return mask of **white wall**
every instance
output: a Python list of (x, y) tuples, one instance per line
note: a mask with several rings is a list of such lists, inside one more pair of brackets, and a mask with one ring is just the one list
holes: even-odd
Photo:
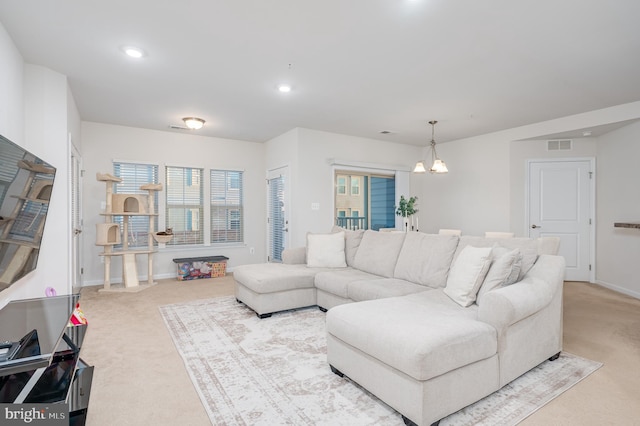
[(36, 271), (24, 277), (0, 294), (0, 306), (11, 300), (44, 296), (46, 287), (51, 286), (60, 294), (65, 294), (71, 291), (68, 263), (68, 255), (70, 247), (70, 231), (68, 225), (67, 156), (67, 136), (68, 112), (75, 110), (74, 115), (79, 116), (69, 92), (66, 77), (46, 68), (25, 64), (19, 52), (3, 27), (0, 25), (0, 104), (0, 134), (8, 138), (32, 152), (57, 168), (57, 175), (51, 200)]
[(440, 228), (462, 229), (462, 234), (483, 235), (486, 230), (509, 230), (509, 141), (495, 135), (488, 135), (475, 138), (439, 144), (437, 148), (439, 157), (446, 162), (449, 173), (441, 175), (425, 173), (424, 190), (421, 196), (420, 224), (423, 231), (429, 233), (437, 233)]
[(49, 286), (55, 288), (58, 294), (66, 294), (71, 292), (71, 278), (68, 267), (72, 233), (69, 222), (68, 154), (67, 141), (68, 136), (67, 115), (69, 104), (67, 80), (65, 76), (43, 67), (25, 64), (25, 109), (26, 123), (25, 134), (26, 148), (56, 168), (56, 178), (47, 216), (37, 268), (33, 276), (29, 277), (28, 291), (23, 296), (28, 297), (41, 297), (45, 295), (44, 289)]
[(614, 222), (640, 222), (640, 191), (637, 186), (640, 181), (640, 121), (598, 137), (597, 148), (597, 245), (596, 282), (612, 289), (640, 298), (640, 229), (613, 228)]
[[(154, 277), (159, 278), (175, 277), (176, 265), (172, 262), (172, 258), (212, 255), (223, 255), (229, 257), (228, 268), (232, 270), (234, 265), (265, 262), (265, 217), (264, 144), (200, 136), (195, 134), (158, 131), (88, 122), (82, 122), (83, 163), (85, 171), (83, 209), (84, 222), (83, 243), (85, 250), (84, 262), (85, 266), (84, 285), (95, 285), (104, 283), (104, 267), (98, 254), (102, 251), (102, 247), (95, 246), (95, 225), (103, 222), (101, 205), (105, 200), (105, 183), (96, 181), (96, 173), (113, 173), (113, 160), (154, 163), (160, 166), (160, 182), (163, 183), (164, 165), (192, 166), (204, 168), (206, 177), (210, 168), (244, 170), (245, 244), (232, 246), (169, 247), (159, 250), (154, 259)], [(113, 259), (111, 273), (115, 283), (122, 274), (120, 259)], [(141, 279), (146, 279), (146, 255), (138, 257), (138, 274)], [(158, 229), (164, 229), (165, 225), (160, 220)], [(255, 253), (250, 255), (250, 248), (255, 248)], [(163, 190), (158, 196), (165, 197)]]
[(0, 134), (17, 144), (23, 146), (24, 142), (24, 114), (23, 91), (23, 83), (24, 63), (22, 57), (4, 28), (0, 23), (0, 95)]
[[(267, 143), (268, 160), (267, 168), (272, 168), (278, 165), (280, 156), (285, 157), (290, 164), (291, 202), (291, 220), (289, 224), (291, 243), (293, 247), (305, 245), (306, 232), (326, 232), (333, 226), (333, 197), (334, 185), (332, 161), (336, 159), (346, 162), (385, 166), (392, 170), (400, 168), (409, 169), (413, 167), (418, 159), (423, 157), (422, 147), (409, 146), (371, 139), (343, 135), (302, 128), (299, 128)], [(412, 176), (410, 184), (412, 194), (420, 191), (422, 176)], [(311, 210), (311, 203), (319, 203), (319, 210)]]

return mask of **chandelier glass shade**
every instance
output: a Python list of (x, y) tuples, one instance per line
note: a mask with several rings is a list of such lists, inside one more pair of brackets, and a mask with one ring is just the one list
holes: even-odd
[[(431, 167), (427, 170), (431, 173), (439, 174), (448, 173), (448, 170), (445, 162), (440, 159), (437, 154), (436, 148), (436, 144), (434, 136), (434, 132), (435, 124), (438, 122), (434, 120), (429, 122), (432, 127), (432, 136), (430, 144), (431, 152)], [(424, 160), (419, 160), (416, 164), (413, 171), (415, 173), (426, 173), (427, 169), (425, 167)]]

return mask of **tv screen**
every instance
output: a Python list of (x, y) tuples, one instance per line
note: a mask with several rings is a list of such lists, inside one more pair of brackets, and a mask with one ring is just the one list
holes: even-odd
[(43, 233), (54, 181), (56, 169), (41, 159), (0, 135), (0, 292), (36, 268)]

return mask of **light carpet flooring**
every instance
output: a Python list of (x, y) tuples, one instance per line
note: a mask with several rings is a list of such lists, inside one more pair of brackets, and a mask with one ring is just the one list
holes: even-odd
[[(95, 367), (87, 425), (208, 425), (209, 420), (159, 313), (158, 306), (233, 294), (233, 278), (228, 276), (223, 278), (189, 281), (164, 280), (157, 285), (138, 293), (98, 293), (99, 286), (82, 288), (81, 306), (90, 323), (82, 351), (82, 358)], [(604, 363), (603, 367), (525, 420), (521, 425), (640, 425), (640, 301), (592, 284), (569, 282), (565, 284), (564, 319), (564, 349), (574, 354)]]

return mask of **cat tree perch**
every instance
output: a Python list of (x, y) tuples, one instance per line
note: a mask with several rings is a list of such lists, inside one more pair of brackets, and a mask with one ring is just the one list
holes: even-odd
[[(154, 239), (149, 237), (147, 249), (139, 249), (133, 250), (129, 249), (128, 229), (130, 216), (149, 216), (149, 222), (148, 235), (156, 238), (154, 231), (157, 214), (154, 210), (154, 193), (163, 189), (162, 184), (149, 184), (143, 185), (139, 188), (148, 192), (147, 194), (113, 194), (113, 183), (121, 183), (122, 179), (109, 174), (97, 173), (96, 179), (106, 183), (106, 201), (105, 212), (100, 214), (105, 217), (105, 222), (97, 224), (96, 235), (96, 245), (105, 247), (100, 255), (104, 257), (104, 288), (99, 291), (106, 292), (120, 292), (124, 291), (133, 292), (139, 291), (154, 285), (153, 278), (153, 256), (157, 251), (152, 243)], [(122, 256), (123, 287), (111, 287), (111, 260), (112, 256)], [(147, 284), (141, 285), (138, 278), (136, 259), (136, 255), (147, 255), (148, 280)], [(122, 233), (118, 223), (114, 223), (114, 217), (122, 216)], [(123, 245), (121, 249), (115, 250), (114, 246), (119, 244)]]

